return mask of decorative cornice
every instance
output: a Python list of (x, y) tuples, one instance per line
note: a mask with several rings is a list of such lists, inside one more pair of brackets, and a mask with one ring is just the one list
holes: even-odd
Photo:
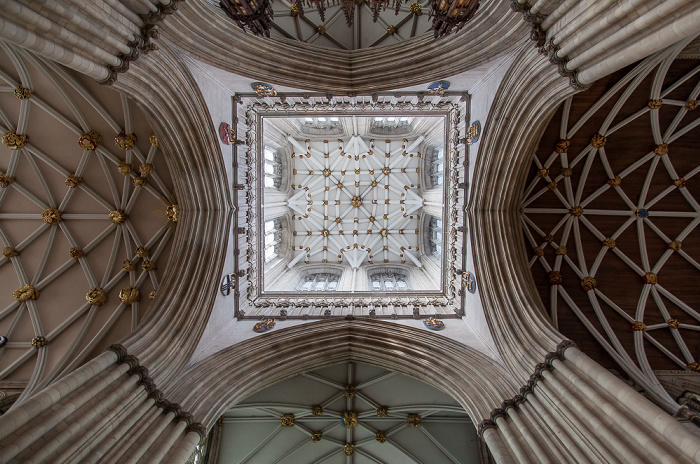
[[(266, 317), (280, 317), (280, 311), (306, 306), (337, 307), (341, 305), (333, 299), (343, 300), (342, 306), (346, 308), (367, 307), (368, 313), (374, 306), (388, 308), (394, 305), (411, 307), (407, 310), (419, 318), (437, 312), (461, 314), (460, 308), (458, 282), (453, 277), (457, 257), (461, 257), (461, 251), (456, 249), (458, 216), (458, 165), (461, 135), (464, 130), (465, 104), (463, 99), (447, 97), (437, 101), (424, 99), (421, 94), (401, 94), (400, 97), (417, 96), (416, 101), (410, 99), (396, 103), (390, 102), (399, 95), (382, 95), (370, 104), (346, 97), (326, 95), (326, 101), (312, 104), (306, 101), (289, 102), (289, 95), (279, 94), (273, 104), (246, 94), (239, 97), (245, 110), (245, 139), (247, 168), (245, 190), (247, 207), (245, 220), (248, 225), (246, 237), (248, 245), (245, 258), (248, 265), (246, 280), (247, 303), (251, 309), (248, 318), (260, 318), (263, 310)], [(258, 170), (262, 156), (258, 149), (262, 135), (260, 124), (261, 116), (276, 115), (293, 116), (317, 113), (343, 115), (359, 112), (366, 111), (384, 114), (405, 114), (409, 112), (447, 116), (446, 136), (452, 151), (450, 173), (444, 184), (446, 207), (443, 227), (449, 228), (444, 267), (447, 271), (440, 293), (432, 292), (396, 297), (371, 297), (365, 295), (353, 296), (339, 292), (331, 298), (320, 298), (310, 301), (308, 293), (300, 293), (298, 297), (283, 296), (272, 293), (267, 294), (262, 291), (262, 261), (264, 253), (259, 247), (263, 221), (260, 199), (262, 186)], [(242, 319), (240, 309), (236, 316)], [(310, 94), (303, 99), (311, 98)]]
[(483, 439), (483, 433), (487, 428), (497, 428), (497, 420), (499, 417), (508, 418), (508, 409), (511, 408), (517, 410), (522, 403), (526, 400), (526, 396), (532, 392), (538, 382), (543, 378), (542, 373), (553, 369), (553, 362), (556, 360), (564, 361), (565, 357), (565, 353), (568, 348), (577, 346), (572, 340), (564, 340), (557, 345), (556, 350), (548, 353), (545, 357), (545, 362), (536, 365), (533, 373), (528, 381), (524, 386), (520, 388), (520, 393), (515, 395), (512, 399), (508, 399), (504, 400), (501, 406), (492, 410), (489, 418), (482, 421), (477, 428), (479, 437)]
[(164, 398), (162, 391), (157, 388), (155, 383), (148, 373), (148, 369), (140, 365), (137, 357), (133, 355), (129, 355), (125, 347), (120, 344), (113, 344), (106, 349), (113, 352), (117, 355), (117, 364), (128, 364), (130, 367), (126, 374), (131, 375), (139, 375), (139, 384), (144, 386), (149, 398), (154, 399), (156, 406), (162, 409), (166, 413), (174, 413), (174, 422), (186, 421), (187, 425), (186, 432), (192, 431), (198, 433), (201, 440), (205, 438), (207, 434), (206, 428), (200, 423), (195, 421), (191, 413), (184, 411), (180, 405), (169, 401)]

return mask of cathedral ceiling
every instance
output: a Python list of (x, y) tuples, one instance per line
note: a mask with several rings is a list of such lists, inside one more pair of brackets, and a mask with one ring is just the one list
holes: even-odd
[(479, 448), (474, 425), (459, 404), (447, 395), (415, 379), (364, 364), (348, 363), (325, 368), (286, 380), (253, 395), (227, 411), (219, 422), (220, 448), (217, 462), (256, 463), (353, 463), (358, 464), (381, 463), (401, 463), (462, 464), (479, 462)]
[[(412, 130), (406, 117), (406, 135), (402, 136), (382, 134), (383, 125), (373, 133), (374, 124), (383, 122), (383, 117), (339, 117), (334, 123), (345, 129), (331, 140), (316, 135), (306, 139), (288, 135), (283, 156), (287, 157), (291, 171), (291, 190), (287, 204), (291, 214), (292, 250), (288, 267), (304, 264), (318, 264), (335, 263), (354, 269), (373, 264), (399, 264), (421, 268), (421, 251), (424, 235), (421, 217), (423, 210), (423, 192), (434, 186), (424, 184), (421, 168), (429, 167), (426, 136), (430, 137), (431, 149), (444, 149), (443, 118), (411, 118), (411, 124), (421, 129)], [(277, 125), (282, 122), (268, 117), (266, 124)], [(442, 196), (442, 185), (436, 185), (438, 198)], [(399, 125), (390, 132), (401, 132)], [(392, 122), (398, 122), (399, 117), (392, 117)]]
[(27, 386), (27, 395), (65, 371), (70, 370), (130, 333), (147, 314), (170, 254), (170, 243), (177, 215), (172, 183), (163, 155), (145, 117), (127, 97), (38, 57), (2, 44), (0, 64), (0, 129), (4, 135), (0, 153), (0, 240), (5, 251), (0, 259), (0, 334), (9, 340), (0, 351), (0, 384)]
[(652, 371), (668, 369), (700, 370), (700, 336), (700, 294), (695, 284), (700, 276), (700, 204), (700, 184), (695, 180), (700, 169), (698, 150), (700, 139), (700, 110), (696, 109), (700, 86), (699, 60), (672, 60), (677, 50), (669, 56), (658, 54), (594, 84), (591, 88), (565, 101), (551, 120), (535, 155), (523, 199), (523, 226), (525, 243), (530, 249), (530, 265), (541, 296), (556, 327), (591, 356), (609, 368), (621, 369), (645, 389), (660, 389)]
[(430, 1), (415, 2), (402, 5), (397, 12), (391, 7), (381, 12), (375, 22), (369, 2), (357, 1), (351, 17), (353, 24), (348, 27), (344, 11), (340, 5), (327, 8), (323, 20), (315, 8), (306, 7), (303, 11), (299, 11), (292, 7), (292, 2), (285, 0), (276, 0), (272, 2), (274, 14), (271, 36), (304, 42), (318, 46), (348, 50), (360, 49), (380, 45), (392, 45), (427, 32), (431, 26), (431, 21), (428, 17)]

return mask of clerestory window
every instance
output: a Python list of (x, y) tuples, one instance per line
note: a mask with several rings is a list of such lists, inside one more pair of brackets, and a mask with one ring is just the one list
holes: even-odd
[(434, 217), (431, 217), (428, 230), (431, 251), (433, 255), (440, 256), (442, 251), (442, 220)]
[(264, 152), (264, 162), (265, 188), (279, 188), (281, 185), (282, 175), (282, 168), (279, 153), (266, 146)]
[(265, 240), (264, 244), (265, 248), (265, 262), (268, 262), (279, 255), (282, 234), (281, 231), (281, 221), (277, 220), (270, 220), (265, 222)]
[(370, 277), (370, 289), (373, 291), (404, 291), (409, 289), (408, 280), (405, 274), (394, 272), (382, 272), (373, 274)]
[(304, 291), (312, 291), (316, 292), (329, 291), (334, 291), (338, 288), (338, 284), (340, 279), (340, 275), (328, 273), (315, 273), (313, 274), (307, 274), (302, 280), (299, 286), (299, 290)]
[(440, 147), (433, 150), (431, 155), (430, 166), (430, 178), (432, 187), (436, 187), (442, 185), (444, 178), (443, 174), (444, 168), (444, 148)]

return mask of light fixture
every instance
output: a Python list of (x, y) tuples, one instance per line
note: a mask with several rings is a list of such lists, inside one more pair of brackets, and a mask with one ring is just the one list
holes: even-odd
[(220, 5), (224, 12), (245, 31), (246, 29), (256, 35), (270, 37), (270, 25), (273, 15), (273, 11), (271, 5), (271, 0), (220, 0)]
[(438, 38), (451, 33), (459, 31), (474, 15), (479, 5), (479, 0), (432, 0), (430, 13), (429, 17), (433, 18), (433, 24), (431, 29), (434, 31), (434, 37)]

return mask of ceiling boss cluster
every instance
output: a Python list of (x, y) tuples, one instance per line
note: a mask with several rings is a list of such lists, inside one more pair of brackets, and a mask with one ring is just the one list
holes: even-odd
[[(270, 37), (270, 29), (274, 13), (272, 7), (272, 0), (221, 0), (220, 5), (226, 14), (240, 27), (256, 35)], [(291, 5), (291, 16), (303, 15), (305, 7), (317, 10), (324, 23), (327, 9), (334, 6), (340, 6), (344, 14), (347, 26), (352, 27), (356, 8), (366, 4), (371, 11), (373, 21), (377, 22), (380, 12), (390, 8), (398, 15), (403, 4), (408, 4), (410, 0), (295, 0)], [(430, 16), (433, 20), (431, 29), (436, 38), (458, 31), (473, 17), (479, 5), (479, 0), (430, 0)], [(417, 16), (422, 15), (422, 3), (410, 3), (410, 14)], [(396, 30), (395, 26), (390, 26), (386, 29), (388, 34), (393, 34)], [(325, 26), (321, 25), (318, 32), (323, 35), (325, 31)]]

